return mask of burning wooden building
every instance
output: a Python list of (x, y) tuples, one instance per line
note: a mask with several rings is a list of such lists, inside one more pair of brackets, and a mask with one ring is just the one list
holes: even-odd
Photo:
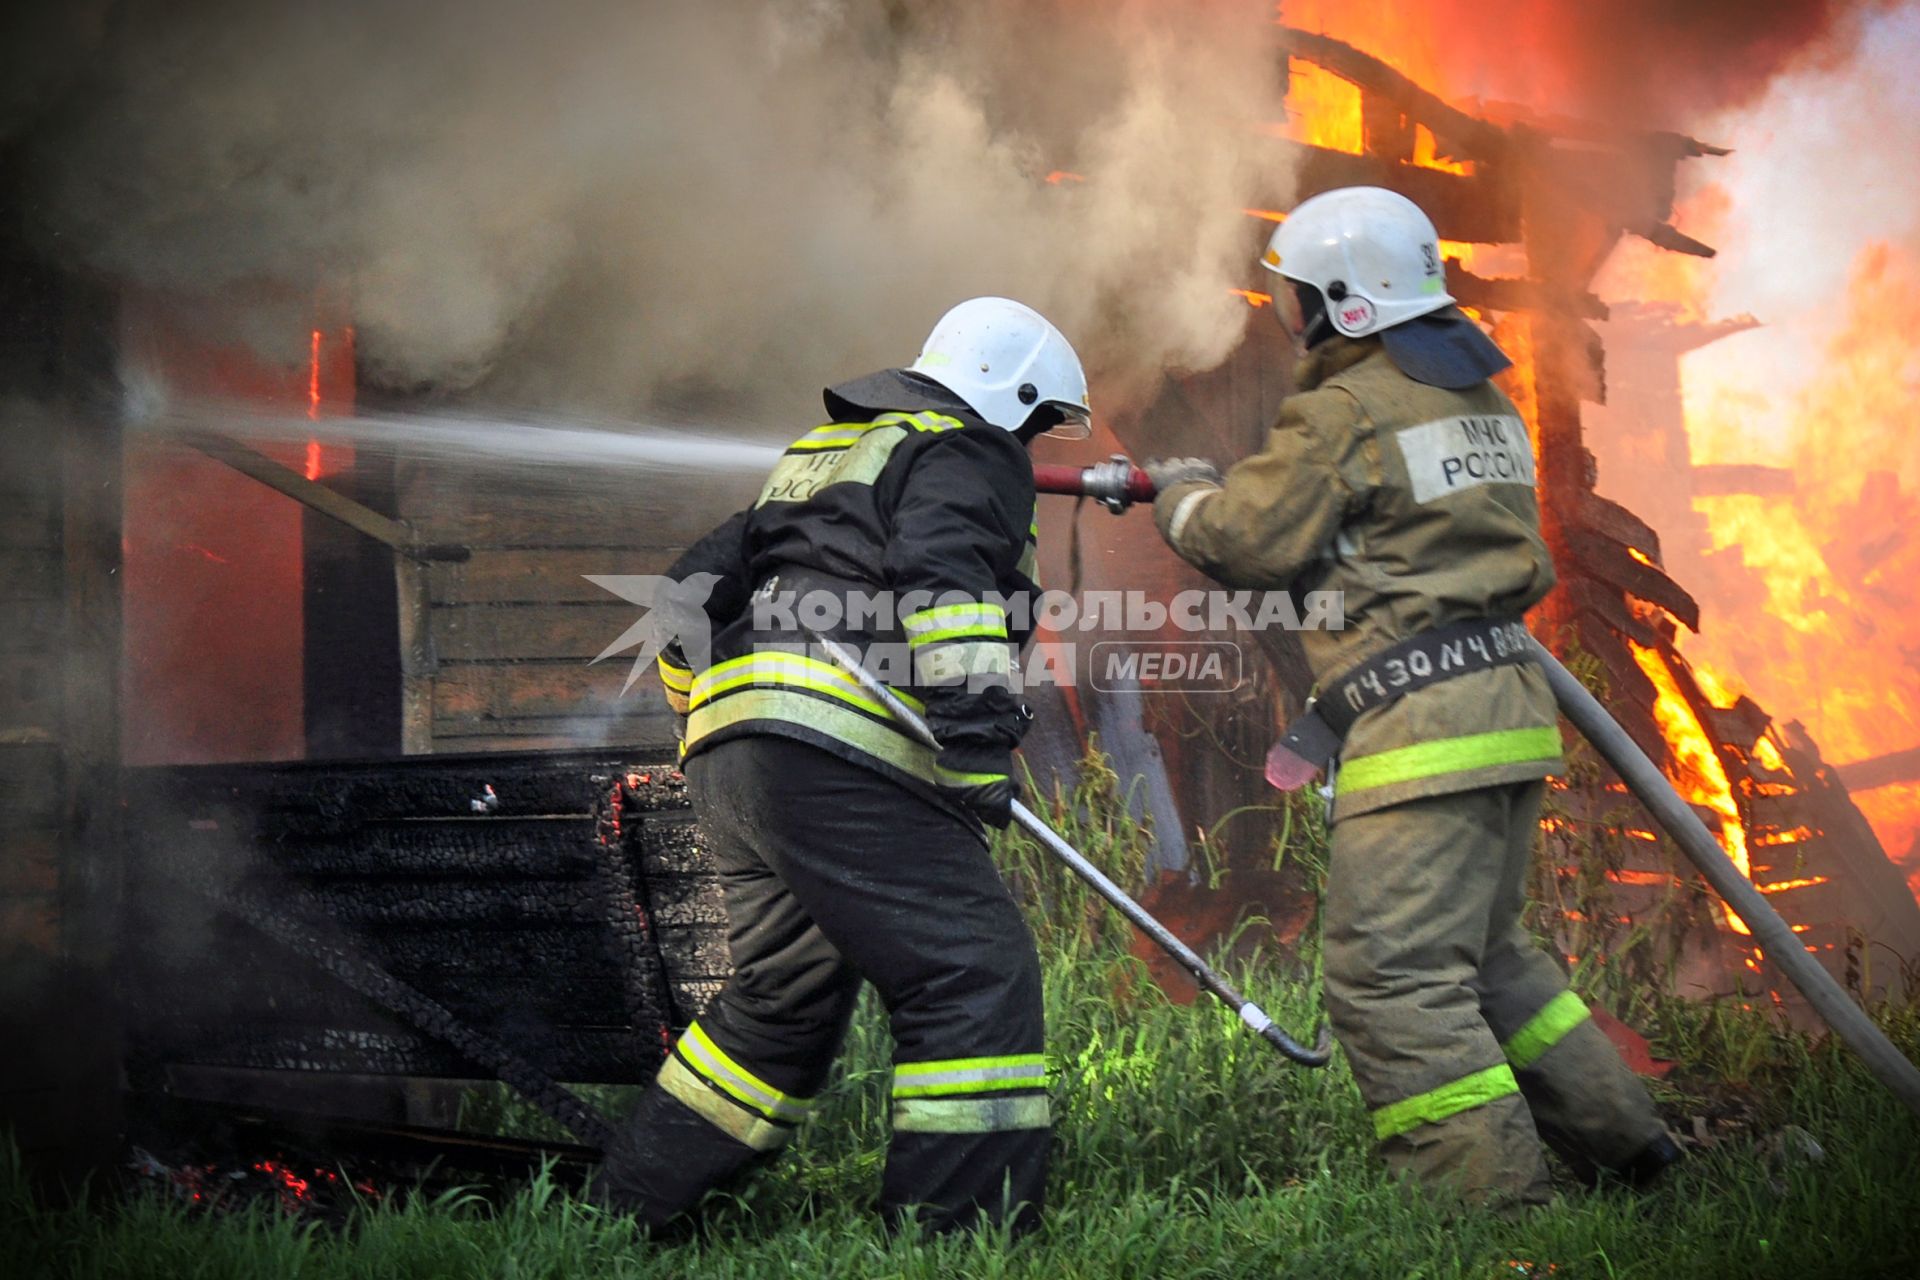
[[(597, 1121), (558, 1081), (643, 1081), (726, 966), (717, 904), (674, 763), (671, 717), (649, 676), (627, 697), (622, 663), (590, 664), (634, 619), (587, 575), (651, 573), (758, 485), (750, 468), (719, 475), (578, 460), (546, 471), (355, 446), (325, 422), (412, 406), (358, 377), (351, 305), (325, 294), (272, 301), (289, 322), (277, 351), (241, 345), (180, 299), (102, 285), (17, 250), (0, 263), (8, 402), (0, 564), (10, 698), (0, 730), (8, 1018), (39, 1051), (8, 1062), (6, 1115), (30, 1152), (96, 1159), (116, 1141), (120, 1095), (310, 1103), (385, 1126), (444, 1118), (431, 1092), (388, 1088), (395, 1078), (506, 1078), (589, 1142)], [(1648, 519), (1600, 493), (1603, 469), (1647, 468), (1649, 500), (1682, 503), (1694, 477), (1668, 423), (1621, 424), (1620, 369), (1663, 378), (1686, 340), (1598, 300), (1593, 277), (1624, 236), (1684, 255), (1712, 252), (1671, 225), (1676, 167), (1718, 154), (1694, 138), (1463, 111), (1361, 49), (1303, 30), (1284, 33), (1295, 117), (1266, 137), (1279, 200), (1356, 182), (1402, 189), (1429, 210), (1449, 243), (1449, 285), (1517, 358), (1509, 388), (1534, 428), (1543, 502), (1563, 583), (1534, 619), (1537, 632), (1584, 672), (1815, 952), (1862, 995), (1888, 991), (1920, 952), (1920, 908), (1812, 739), (1686, 661), (1677, 642), (1701, 617), (1685, 581), (1699, 548), (1663, 547)], [(1298, 890), (1251, 874), (1266, 835), (1219, 824), (1263, 794), (1259, 757), (1304, 690), (1297, 652), (1266, 635), (1240, 689), (1211, 702), (1146, 697), (1152, 686), (1070, 690), (1045, 710), (1049, 763), (1065, 769), (1089, 734), (1113, 755), (1160, 832), (1163, 869), (1187, 868), (1186, 835), (1242, 845), (1223, 902)], [(1546, 825), (1544, 885), (1573, 884), (1556, 924), (1570, 957), (1602, 954), (1642, 923), (1668, 930), (1693, 990), (1786, 998), (1742, 933), (1674, 863), (1617, 782), (1587, 761), (1559, 791)], [(1167, 379), (1156, 397), (1114, 418), (1105, 445), (1135, 453), (1249, 453), (1291, 384), (1279, 339), (1256, 330), (1218, 370)], [(1050, 499), (1040, 509), (1049, 581), (1105, 591), (1191, 585), (1141, 516), (1113, 522)], [(142, 387), (246, 401), (281, 425), (265, 445), (208, 426), (184, 440), (139, 431)], [(1247, 262), (1278, 212), (1246, 211)], [(1588, 411), (1613, 399), (1604, 441)]]
[[(1544, 516), (1562, 583), (1530, 620), (1538, 636), (1583, 666), (1614, 712), (1703, 814), (1729, 854), (1853, 991), (1901, 991), (1920, 948), (1920, 909), (1834, 768), (1799, 723), (1781, 723), (1681, 655), (1680, 635), (1701, 628), (1701, 609), (1682, 583), (1708, 551), (1691, 499), (1736, 477), (1693, 468), (1679, 411), (1679, 355), (1752, 324), (1750, 320), (1678, 326), (1660, 306), (1610, 308), (1591, 291), (1595, 277), (1623, 238), (1638, 237), (1668, 253), (1710, 257), (1714, 251), (1671, 226), (1678, 165), (1724, 153), (1678, 133), (1634, 133), (1577, 122), (1478, 117), (1456, 109), (1378, 58), (1323, 34), (1287, 30), (1293, 115), (1272, 143), (1279, 167), (1298, 176), (1297, 196), (1356, 183), (1401, 189), (1430, 211), (1445, 240), (1449, 288), (1517, 360), (1504, 382), (1534, 430)], [(1542, 882), (1570, 957), (1603, 954), (1638, 928), (1655, 930), (1682, 960), (1683, 986), (1696, 992), (1789, 998), (1731, 914), (1707, 907), (1618, 782), (1582, 769), (1558, 786), (1546, 836), (1568, 894)], [(1157, 709), (1190, 831), (1260, 798), (1256, 768), (1281, 712), (1295, 709), (1306, 692), (1304, 670), (1290, 646), (1262, 635), (1272, 679), (1254, 682), (1236, 699)], [(1202, 432), (1212, 453), (1232, 458), (1253, 451), (1291, 383), (1284, 344), (1257, 331), (1221, 369), (1168, 382), (1156, 402), (1114, 426), (1118, 444), (1141, 456), (1188, 451)], [(1103, 535), (1126, 548), (1099, 587), (1138, 586), (1144, 573), (1166, 594), (1201, 581), (1162, 556), (1152, 530), (1135, 526)], [(1268, 857), (1256, 838), (1253, 856), (1226, 854), (1282, 918), (1285, 887), (1264, 883), (1258, 868)], [(1612, 489), (1683, 530), (1674, 555), (1637, 510), (1600, 493), (1603, 469)], [(1280, 213), (1249, 208), (1249, 257)], [(1857, 773), (1863, 783), (1897, 779), (1899, 756)], [(1268, 306), (1266, 294), (1242, 291), (1250, 307)]]

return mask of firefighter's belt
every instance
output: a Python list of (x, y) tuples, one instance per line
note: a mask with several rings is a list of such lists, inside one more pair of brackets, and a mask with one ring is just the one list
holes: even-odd
[(1328, 761), (1338, 756), (1347, 733), (1364, 712), (1386, 705), (1411, 692), (1458, 677), (1497, 667), (1535, 662), (1531, 639), (1523, 621), (1513, 618), (1482, 618), (1453, 623), (1425, 631), (1393, 646), (1330, 681), (1287, 728), (1280, 745), (1306, 761)]

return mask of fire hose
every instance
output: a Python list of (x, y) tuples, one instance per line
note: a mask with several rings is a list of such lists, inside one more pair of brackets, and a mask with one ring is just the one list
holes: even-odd
[(1117, 514), (1138, 502), (1149, 502), (1156, 496), (1152, 479), (1124, 454), (1114, 454), (1104, 461), (1087, 467), (1053, 464), (1037, 464), (1034, 468), (1036, 492), (1090, 498)]
[[(1331, 1032), (1324, 1024), (1318, 1031), (1315, 1045), (1311, 1050), (1292, 1038), (1256, 1003), (1247, 997), (1018, 799), (1011, 802), (1014, 821), (1160, 947), (1183, 965), (1199, 984), (1229, 1006), (1247, 1026), (1290, 1060), (1308, 1067), (1323, 1067), (1331, 1058)], [(941, 746), (929, 725), (839, 643), (813, 632), (812, 637), (839, 666), (925, 746), (937, 752)]]
[[(1802, 994), (1833, 1031), (1859, 1054), (1873, 1074), (1910, 1109), (1920, 1114), (1920, 1069), (1910, 1062), (1797, 938), (1787, 923), (1725, 853), (1699, 817), (1647, 755), (1606, 710), (1538, 640), (1533, 641), (1561, 710), (1588, 740), (1749, 930), (1756, 944)], [(1152, 481), (1122, 454), (1090, 467), (1035, 466), (1037, 491), (1091, 497), (1116, 513), (1154, 497)]]

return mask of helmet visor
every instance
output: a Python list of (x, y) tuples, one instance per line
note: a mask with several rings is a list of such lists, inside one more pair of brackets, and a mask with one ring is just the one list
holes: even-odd
[(1087, 407), (1054, 401), (1049, 403), (1047, 407), (1055, 410), (1060, 417), (1060, 421), (1042, 434), (1049, 438), (1065, 440), (1085, 440), (1091, 436), (1091, 417)]
[(1276, 320), (1290, 337), (1299, 337), (1304, 331), (1306, 322), (1294, 281), (1290, 278), (1276, 275), (1272, 281), (1272, 307)]

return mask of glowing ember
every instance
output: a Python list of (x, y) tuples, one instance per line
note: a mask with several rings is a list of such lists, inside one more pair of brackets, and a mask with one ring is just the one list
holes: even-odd
[(1623, 869), (1616, 871), (1606, 871), (1605, 878), (1611, 882), (1637, 886), (1670, 887), (1677, 882), (1674, 876), (1664, 873)]
[[(1770, 895), (1795, 889), (1818, 886), (1829, 882), (1829, 877), (1815, 876), (1756, 886), (1761, 893)], [(1806, 926), (1794, 926), (1796, 931), (1802, 931)]]

